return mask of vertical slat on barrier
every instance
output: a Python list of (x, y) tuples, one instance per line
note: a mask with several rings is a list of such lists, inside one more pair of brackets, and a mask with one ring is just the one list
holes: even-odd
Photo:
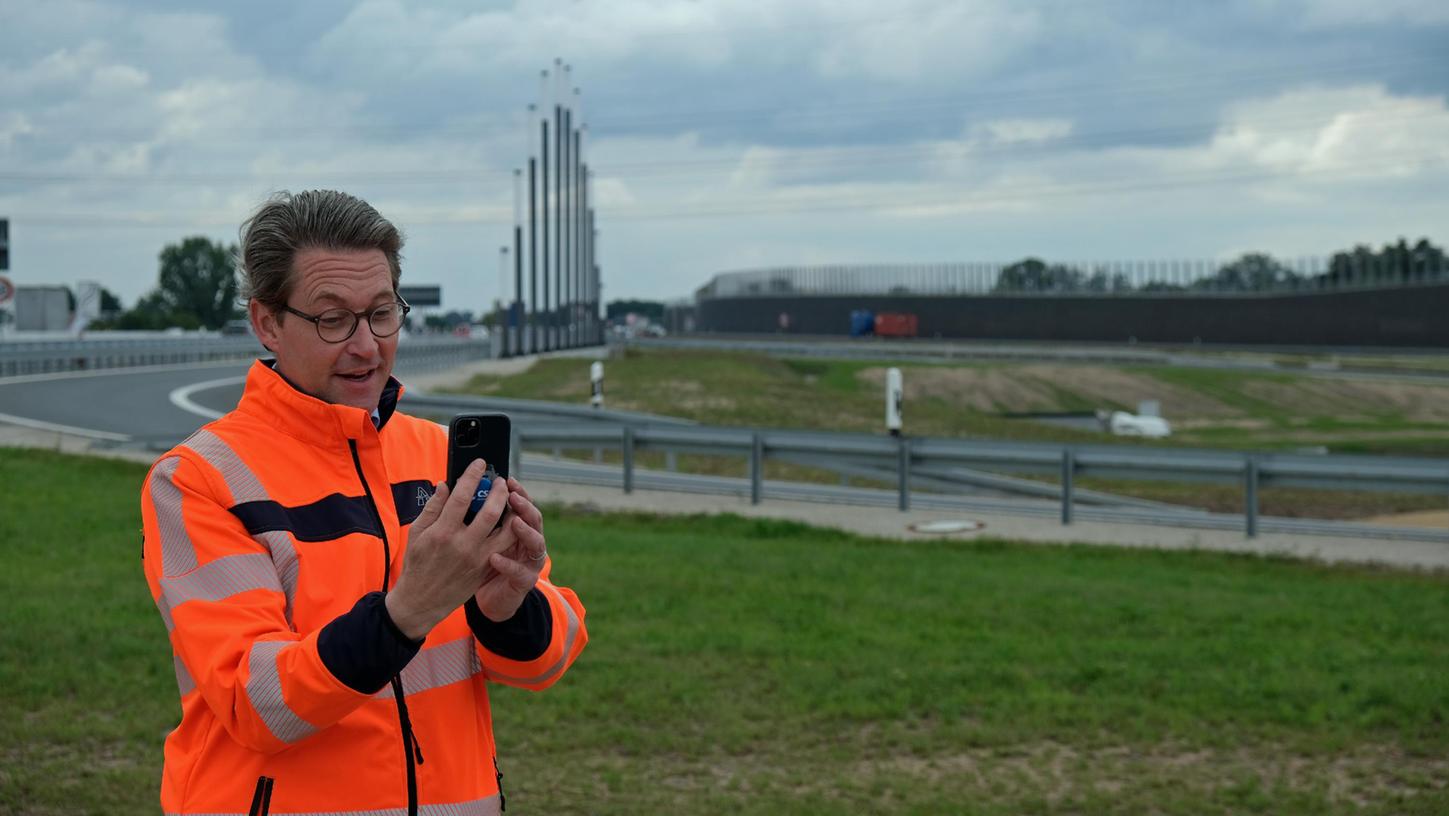
[(623, 429), (623, 448), (622, 452), (623, 470), (623, 489), (626, 494), (632, 493), (633, 486), (634, 454), (634, 428), (626, 425)]
[(757, 432), (752, 435), (752, 443), (750, 460), (751, 504), (759, 504), (762, 498), (763, 444), (763, 436)]
[(1244, 482), (1245, 496), (1244, 500), (1245, 528), (1246, 537), (1251, 538), (1256, 537), (1258, 524), (1258, 502), (1259, 465), (1256, 457), (1249, 455), (1246, 460), (1244, 470)]
[(513, 478), (518, 479), (522, 479), (520, 465), (522, 456), (521, 445), (521, 437), (517, 427), (510, 424), (510, 472)]
[(1062, 453), (1061, 474), (1061, 521), (1063, 525), (1071, 525), (1073, 518), (1073, 478), (1076, 467), (1074, 451), (1070, 448), (1064, 448)]
[(904, 435), (897, 437), (898, 445), (898, 509), (903, 512), (909, 510), (910, 504), (909, 490), (910, 452), (910, 438)]

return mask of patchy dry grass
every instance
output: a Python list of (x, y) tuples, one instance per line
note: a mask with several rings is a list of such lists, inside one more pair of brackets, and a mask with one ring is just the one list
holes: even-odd
[[(1180, 368), (990, 364), (904, 364), (906, 431), (914, 435), (1085, 443), (1123, 442), (1097, 433), (1004, 418), (1006, 412), (1056, 412), (1135, 408), (1141, 400), (1157, 399), (1176, 432), (1162, 444), (1276, 451), (1325, 448), (1331, 452), (1449, 456), (1449, 387), (1390, 382), (1316, 379), (1301, 375)], [(685, 417), (709, 424), (877, 432), (883, 430), (885, 362), (775, 358), (754, 354), (633, 349), (608, 364), (607, 397), (610, 407)], [(1264, 513), (1330, 519), (1357, 519), (1444, 508), (1445, 496), (1288, 489), (1266, 486), (1262, 493)], [(545, 359), (521, 376), (475, 378), (467, 392), (584, 402), (589, 398), (586, 361)], [(1212, 510), (1241, 511), (1242, 491), (1237, 485), (1100, 482), (1091, 487)], [(680, 469), (692, 472), (743, 476), (740, 460), (696, 461), (680, 457)], [(771, 462), (767, 476), (837, 483), (835, 474)], [(663, 459), (640, 460), (655, 468)], [(1130, 444), (1158, 444), (1134, 439)]]

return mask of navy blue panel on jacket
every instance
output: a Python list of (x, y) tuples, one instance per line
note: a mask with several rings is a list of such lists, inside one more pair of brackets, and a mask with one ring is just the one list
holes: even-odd
[(338, 680), (360, 693), (375, 694), (413, 658), (421, 648), (423, 640), (410, 640), (396, 625), (386, 611), (384, 592), (372, 592), (363, 596), (350, 611), (339, 616), (325, 626), (318, 635), (317, 648), (322, 662)]
[(466, 618), (479, 643), (493, 653), (510, 660), (527, 661), (536, 659), (546, 651), (552, 635), (552, 616), (546, 599), (536, 586), (528, 594), (514, 615), (507, 621), (495, 622), (486, 617), (478, 606), (475, 599), (471, 597), (464, 604)]
[(247, 502), (231, 507), (230, 512), (240, 519), (250, 534), (274, 531), (290, 532), (297, 540), (311, 542), (332, 540), (351, 533), (364, 533), (378, 536), (382, 534), (374, 519), (373, 512), (365, 496), (345, 496), (334, 493), (308, 505), (288, 507), (271, 500)]
[(409, 525), (415, 520), (435, 491), (436, 485), (424, 480), (412, 480), (391, 484), (391, 492), (400, 525)]

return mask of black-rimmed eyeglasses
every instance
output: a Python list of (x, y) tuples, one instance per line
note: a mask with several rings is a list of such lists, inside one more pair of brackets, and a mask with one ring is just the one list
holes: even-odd
[(326, 342), (335, 344), (344, 342), (353, 336), (361, 320), (366, 319), (371, 332), (378, 338), (390, 337), (399, 331), (405, 317), (410, 311), (410, 306), (400, 299), (395, 302), (378, 306), (368, 311), (356, 312), (341, 308), (328, 309), (316, 315), (307, 314), (284, 304), (281, 309), (315, 324), (320, 339)]

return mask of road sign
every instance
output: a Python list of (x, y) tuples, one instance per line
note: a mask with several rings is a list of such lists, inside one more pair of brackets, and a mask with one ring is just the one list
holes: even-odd
[(398, 290), (400, 296), (409, 304), (413, 306), (425, 306), (436, 307), (441, 305), (441, 287), (436, 285), (401, 285)]
[(15, 287), (11, 280), (6, 276), (0, 275), (0, 305), (5, 304), (12, 300), (15, 294)]

